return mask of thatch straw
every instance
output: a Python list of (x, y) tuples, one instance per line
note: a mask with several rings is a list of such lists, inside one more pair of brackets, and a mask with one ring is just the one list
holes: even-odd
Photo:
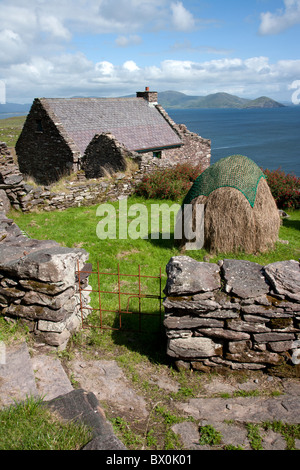
[[(251, 253), (265, 252), (272, 249), (278, 238), (280, 223), (280, 216), (274, 199), (265, 178), (261, 178), (258, 185), (254, 206), (253, 209), (245, 196), (237, 189), (229, 187), (221, 187), (212, 192), (208, 197), (204, 196), (199, 196), (192, 201), (194, 215), (195, 211), (194, 209), (196, 204), (205, 204), (204, 227), (204, 248), (211, 253), (236, 253), (240, 252)], [(195, 231), (195, 216), (193, 219), (193, 228)], [(187, 240), (183, 239), (181, 245), (185, 244)]]

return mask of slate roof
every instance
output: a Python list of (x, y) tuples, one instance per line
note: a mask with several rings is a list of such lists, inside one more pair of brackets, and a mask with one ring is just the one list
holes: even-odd
[(117, 140), (125, 145), (130, 151), (144, 151), (183, 145), (181, 139), (171, 126), (155, 107), (149, 105), (145, 98), (41, 98), (40, 101), (46, 110), (50, 110), (56, 124), (60, 123), (83, 155), (87, 146), (95, 135), (109, 132), (114, 135)]

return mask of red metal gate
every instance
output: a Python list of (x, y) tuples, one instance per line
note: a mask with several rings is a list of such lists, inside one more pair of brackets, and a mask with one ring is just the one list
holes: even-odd
[[(96, 271), (93, 271), (91, 265), (87, 265), (80, 271), (79, 264), (76, 272), (79, 288), (80, 306), (82, 322), (82, 328), (96, 328), (113, 330), (134, 331), (142, 332), (142, 321), (144, 317), (157, 317), (160, 330), (161, 325), (162, 313), (162, 271), (160, 267), (158, 276), (153, 276), (142, 274), (140, 265), (139, 264), (137, 274), (122, 274), (120, 271), (120, 264), (117, 265), (117, 272), (100, 272), (99, 263), (98, 261)], [(136, 292), (127, 292), (122, 291), (122, 278), (135, 278), (138, 282), (136, 283), (138, 288)], [(157, 293), (147, 294), (143, 293), (143, 282), (147, 279), (158, 280)], [(112, 309), (105, 308), (103, 297), (104, 293), (110, 296), (117, 296), (117, 303), (116, 308)], [(114, 276), (117, 281), (115, 290), (108, 290), (102, 287), (104, 279), (109, 276)], [(158, 301), (158, 305), (151, 311), (147, 311), (143, 306), (143, 299), (151, 299)], [(138, 320), (134, 322), (134, 327), (129, 328), (123, 325), (124, 317), (132, 315)], [(93, 293), (92, 304), (97, 305), (93, 307), (85, 305), (84, 298), (84, 293)], [(108, 326), (105, 322), (105, 314), (111, 314), (115, 315), (113, 326)], [(138, 304), (138, 308), (134, 310), (130, 308), (130, 303), (132, 299), (136, 299)], [(91, 312), (98, 312), (96, 323), (94, 315), (93, 323), (89, 321)], [(83, 281), (88, 277), (89, 279), (89, 286), (84, 286)], [(125, 308), (121, 297), (126, 297)], [(93, 285), (92, 289), (90, 284)]]

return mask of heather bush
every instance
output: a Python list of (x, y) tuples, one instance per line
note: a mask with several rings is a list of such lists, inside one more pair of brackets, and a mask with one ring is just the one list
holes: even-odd
[(280, 169), (272, 171), (265, 169), (264, 172), (270, 189), (279, 209), (300, 209), (300, 178), (292, 174), (286, 174)]
[(161, 199), (178, 200), (186, 195), (196, 178), (201, 174), (202, 170), (200, 166), (193, 167), (187, 164), (178, 164), (172, 168), (160, 169), (144, 177), (141, 182), (137, 186), (134, 193), (147, 199)]

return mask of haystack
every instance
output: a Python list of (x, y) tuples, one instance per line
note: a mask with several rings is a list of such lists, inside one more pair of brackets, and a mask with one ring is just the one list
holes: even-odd
[[(265, 252), (273, 248), (278, 238), (280, 223), (280, 216), (274, 199), (262, 171), (253, 161), (246, 157), (238, 155), (234, 155), (220, 160), (202, 173), (193, 184), (183, 203), (183, 218), (184, 216), (184, 204), (192, 204), (193, 226), (194, 232), (196, 227), (195, 220), (195, 209), (197, 204), (204, 204), (204, 248), (211, 253), (236, 253), (240, 252), (251, 253)], [(183, 234), (180, 245), (184, 246), (188, 241)]]

